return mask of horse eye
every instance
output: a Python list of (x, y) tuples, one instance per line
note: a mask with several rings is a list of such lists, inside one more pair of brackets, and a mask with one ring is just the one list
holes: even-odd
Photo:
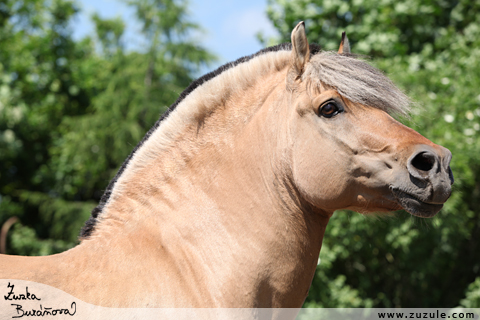
[(328, 102), (320, 108), (319, 114), (327, 118), (331, 118), (332, 117), (339, 113), (340, 109), (339, 108), (336, 104), (332, 102)]

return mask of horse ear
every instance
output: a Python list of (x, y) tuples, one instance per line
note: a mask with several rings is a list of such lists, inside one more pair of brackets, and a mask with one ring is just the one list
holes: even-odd
[(291, 35), (292, 47), (292, 67), (295, 72), (297, 77), (303, 73), (305, 66), (309, 60), (310, 56), (310, 52), (309, 45), (306, 35), (305, 30), (305, 25), (303, 21), (302, 21), (294, 28)]
[(342, 39), (339, 48), (338, 52), (339, 54), (346, 53), (348, 54), (351, 53), (350, 50), (350, 46), (349, 42), (348, 37), (347, 37), (345, 32), (342, 32)]

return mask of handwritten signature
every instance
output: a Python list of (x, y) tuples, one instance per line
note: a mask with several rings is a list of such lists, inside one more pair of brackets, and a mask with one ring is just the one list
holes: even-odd
[(50, 315), (54, 316), (57, 315), (61, 315), (63, 314), (72, 316), (75, 315), (76, 311), (76, 303), (72, 302), (70, 309), (60, 309), (46, 308), (48, 307), (43, 308), (41, 304), (39, 309), (23, 310), (23, 306), (16, 304), (11, 304), (11, 305), (16, 307), (17, 314), (16, 316), (12, 316), (12, 318), (20, 318), (26, 316), (45, 316)]
[(4, 299), (7, 300), (41, 300), (40, 298), (36, 297), (36, 295), (35, 294), (31, 294), (28, 290), (28, 287), (26, 287), (26, 294), (21, 294), (17, 295), (13, 292), (14, 288), (14, 285), (9, 282), (7, 286), (10, 290), (7, 296), (4, 296)]
[[(68, 315), (73, 316), (76, 312), (76, 302), (72, 302), (69, 308), (59, 308), (55, 309), (50, 307), (43, 307), (40, 303), (40, 307), (37, 309), (24, 310), (22, 305), (17, 303), (12, 303), (11, 306), (15, 307), (16, 315), (11, 318), (19, 318), (31, 316), (41, 317), (45, 316)], [(4, 296), (4, 300), (9, 301), (28, 301), (26, 300), (35, 301), (41, 301), (41, 298), (37, 297), (34, 293), (29, 292), (28, 287), (26, 287), (25, 292), (26, 293), (16, 294), (14, 290), (15, 285), (8, 282), (7, 288), (11, 290)]]

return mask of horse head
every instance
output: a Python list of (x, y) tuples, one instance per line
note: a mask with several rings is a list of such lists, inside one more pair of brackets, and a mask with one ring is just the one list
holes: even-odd
[(292, 44), (291, 63), (286, 80), (293, 106), (291, 111), (289, 128), (291, 145), (292, 176), (299, 193), (314, 206), (329, 212), (339, 209), (350, 209), (364, 213), (404, 209), (413, 215), (424, 217), (431, 217), (438, 213), (450, 195), (453, 176), (449, 164), (452, 156), (449, 150), (432, 142), (413, 130), (396, 121), (390, 114), (408, 113), (409, 99), (381, 72), (351, 55), (347, 37), (343, 35), (338, 53), (320, 52), (312, 56), (302, 21), (292, 32)]

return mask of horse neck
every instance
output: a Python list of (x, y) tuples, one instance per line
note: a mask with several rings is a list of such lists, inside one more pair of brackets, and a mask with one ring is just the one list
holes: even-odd
[[(328, 217), (313, 210), (298, 197), (283, 160), (287, 154), (280, 144), (288, 140), (284, 127), (288, 118), (285, 88), (286, 67), (276, 72), (266, 75), (224, 99), (209, 116), (187, 125), (179, 138), (170, 143), (173, 147), (161, 151), (149, 150), (149, 158), (140, 165), (132, 168), (127, 179), (121, 180), (121, 190), (113, 193), (93, 238), (113, 237), (122, 241), (137, 241), (140, 234), (146, 245), (168, 247), (168, 251), (178, 253), (180, 258), (194, 261), (198, 271), (212, 276), (211, 283), (217, 283), (222, 292), (230, 285), (234, 291), (245, 291), (245, 299), (254, 300), (262, 306), (300, 306), (311, 283)], [(252, 305), (247, 301), (239, 301), (237, 294), (222, 305), (241, 306)], [(275, 291), (275, 301), (263, 301), (272, 297), (271, 291)], [(153, 142), (143, 147), (156, 148)]]

